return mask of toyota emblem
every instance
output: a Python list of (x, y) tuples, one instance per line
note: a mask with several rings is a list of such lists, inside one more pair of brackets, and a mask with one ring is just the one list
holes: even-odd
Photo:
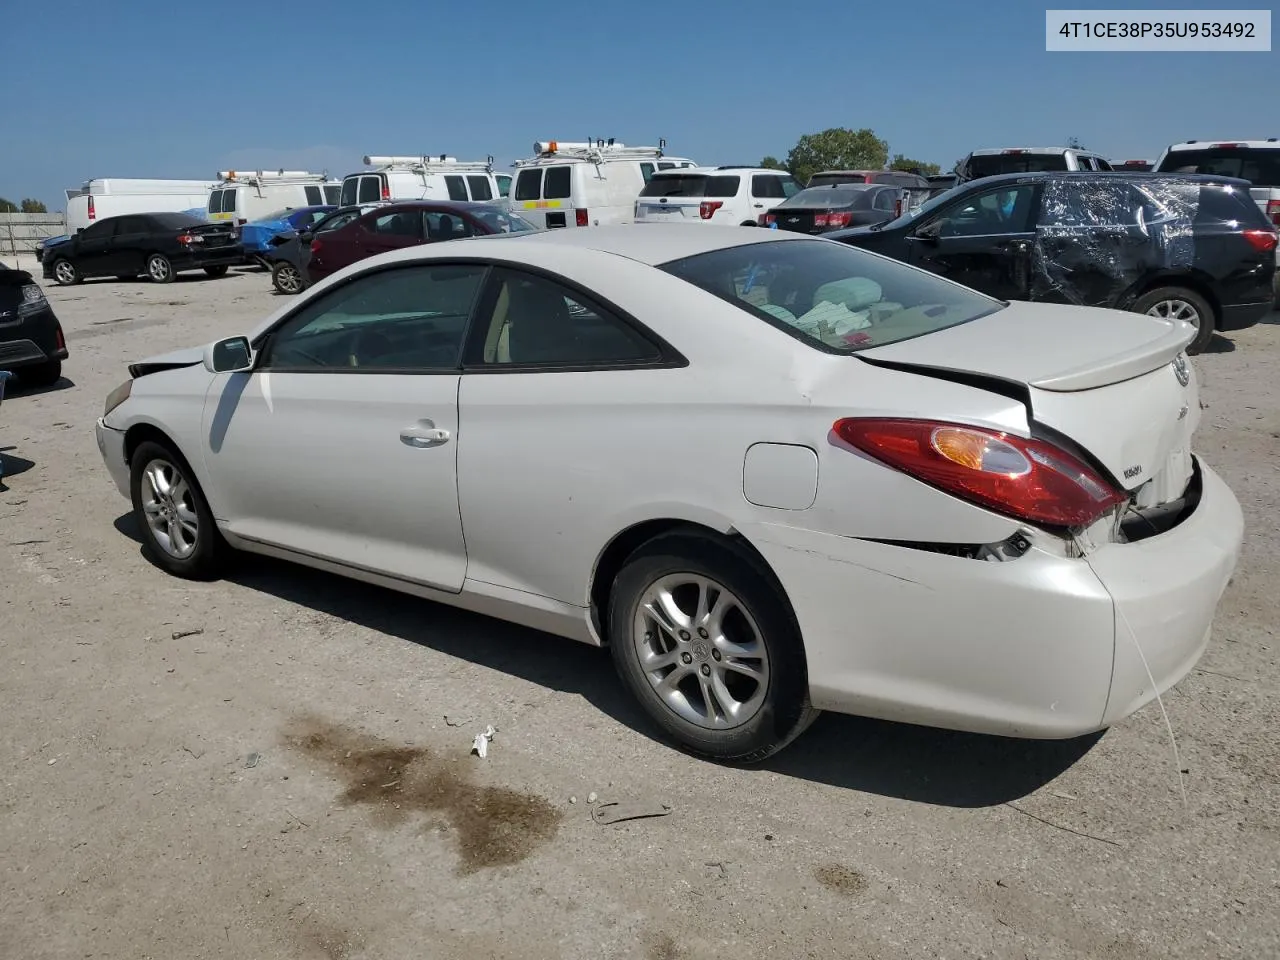
[(1172, 363), (1173, 370), (1180, 385), (1184, 387), (1188, 385), (1190, 378), (1190, 368), (1185, 354), (1179, 354)]

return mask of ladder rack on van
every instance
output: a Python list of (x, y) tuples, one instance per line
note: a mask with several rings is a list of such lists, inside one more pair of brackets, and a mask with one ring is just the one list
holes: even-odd
[(582, 142), (536, 141), (533, 146), (534, 157), (528, 160), (517, 161), (515, 166), (551, 159), (581, 159), (598, 165), (606, 160), (614, 159), (656, 160), (663, 156), (666, 144), (665, 139), (660, 139), (658, 147), (644, 146), (629, 147), (613, 138)]
[(414, 173), (426, 173), (446, 171), (453, 172), (492, 172), (494, 159), (491, 155), (483, 161), (460, 161), (456, 158), (441, 154), (437, 156), (380, 156), (368, 155), (363, 157), (364, 164), (382, 171), (393, 170), (402, 170)]
[(329, 183), (328, 173), (317, 174), (306, 171), (289, 171), (282, 169), (277, 171), (218, 171), (218, 178), (222, 185), (246, 184), (253, 186), (259, 186), (270, 183)]

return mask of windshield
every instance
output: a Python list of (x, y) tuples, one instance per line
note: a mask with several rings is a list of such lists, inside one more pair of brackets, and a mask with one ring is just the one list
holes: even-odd
[(516, 233), (534, 231), (538, 229), (533, 223), (499, 205), (495, 204), (481, 208), (473, 208), (471, 212), (482, 222), (494, 232), (503, 233)]
[(828, 207), (847, 207), (852, 206), (865, 207), (869, 205), (872, 187), (870, 185), (842, 184), (838, 186), (821, 186), (804, 189), (779, 205), (780, 208)]
[(806, 239), (740, 245), (670, 262), (660, 268), (825, 351), (849, 353), (916, 337), (961, 324), (1003, 309), (1003, 303), (905, 264), (851, 247), (822, 240)]
[(967, 175), (970, 180), (1007, 173), (1064, 171), (1068, 169), (1065, 153), (1041, 154), (1015, 154), (976, 155), (969, 158), (967, 166)]
[(641, 197), (695, 198), (711, 197), (731, 197), (737, 194), (740, 178), (735, 175), (672, 174), (657, 174), (650, 179), (640, 193)]
[(918, 207), (912, 208), (898, 218), (879, 224), (873, 225), (870, 229), (875, 230), (903, 227), (945, 205), (962, 195), (968, 187), (968, 183), (958, 185), (934, 196)]
[(1196, 150), (1185, 150), (1169, 151), (1163, 159), (1156, 172), (1163, 172), (1203, 174), (1244, 179), (1259, 187), (1280, 187), (1280, 149), (1252, 150), (1248, 148), (1220, 148)]

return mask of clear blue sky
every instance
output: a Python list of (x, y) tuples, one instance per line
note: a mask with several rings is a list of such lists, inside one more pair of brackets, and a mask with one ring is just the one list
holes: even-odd
[[(986, 146), (1060, 144), (1072, 136), (1114, 158), (1155, 157), (1166, 144), (1182, 139), (1280, 137), (1280, 53), (1198, 54), (1072, 54), (1044, 52), (1044, 3), (1021, 0), (809, 3), (794, 6), (774, 0), (645, 0), (528, 0), (451, 4), (421, 0), (196, 3), (130, 0), (7, 0), (1, 26), (0, 87), (7, 124), (0, 140), (0, 197), (42, 199), (54, 210), (65, 207), (63, 189), (97, 176), (207, 178), (226, 168), (324, 168), (337, 177), (360, 168), (363, 154), (447, 153), (469, 160), (493, 154), (503, 166), (529, 153), (533, 140), (608, 137), (645, 145), (666, 137), (669, 152), (707, 163), (755, 162), (766, 153), (782, 158), (800, 135), (834, 126), (871, 127), (898, 152), (948, 168), (968, 150)], [(1055, 8), (1163, 8), (1175, 3), (1077, 1), (1052, 3)], [(1265, 6), (1202, 1), (1187, 9)]]

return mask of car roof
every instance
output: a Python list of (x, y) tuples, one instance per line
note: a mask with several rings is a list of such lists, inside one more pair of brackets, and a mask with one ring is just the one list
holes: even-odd
[(782, 176), (790, 176), (790, 171), (767, 168), (740, 166), (698, 166), (694, 167), (663, 170), (656, 171), (652, 177), (666, 177), (695, 175), (708, 176), (734, 176), (746, 173), (755, 174), (768, 174)]
[(1116, 170), (1112, 171), (1044, 171), (1003, 173), (967, 181), (962, 185), (969, 187), (980, 184), (984, 187), (1003, 182), (1018, 182), (1060, 180), (1098, 180), (1102, 181), (1119, 180), (1134, 182), (1158, 182), (1183, 181), (1214, 185), (1248, 186), (1250, 182), (1239, 178), (1206, 174), (1164, 173)]
[(990, 148), (984, 148), (971, 151), (971, 156), (983, 156), (1004, 154), (1012, 151), (1035, 154), (1049, 154), (1072, 153), (1090, 156), (1099, 156), (1098, 152), (1081, 147), (1016, 147)]
[(368, 212), (378, 212), (382, 213), (414, 208), (455, 209), (461, 211), (482, 208), (497, 208), (497, 204), (493, 202), (473, 201), (433, 200), (417, 199), (415, 200), (398, 200), (384, 203)]
[(617, 224), (574, 230), (552, 230), (486, 239), (486, 243), (533, 244), (582, 248), (623, 257), (653, 266), (717, 250), (763, 242), (780, 241), (813, 240), (806, 235), (787, 232), (745, 228), (713, 227), (702, 228), (687, 224), (657, 224)]
[(1191, 151), (1209, 149), (1229, 145), (1236, 148), (1257, 149), (1280, 149), (1280, 141), (1275, 138), (1270, 138), (1263, 140), (1233, 140), (1227, 138), (1216, 140), (1194, 140), (1171, 144), (1167, 149), (1171, 151)]

